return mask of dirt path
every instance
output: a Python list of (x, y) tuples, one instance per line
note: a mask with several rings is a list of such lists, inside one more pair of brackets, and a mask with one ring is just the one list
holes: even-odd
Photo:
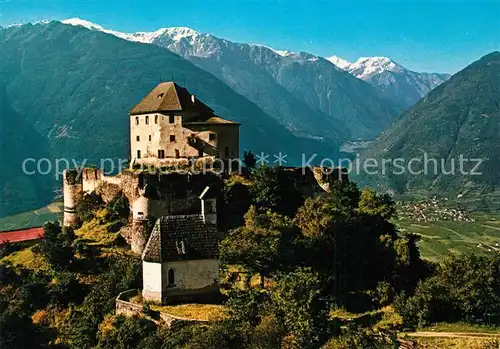
[(458, 332), (445, 332), (423, 331), (414, 332), (406, 333), (407, 336), (412, 337), (423, 337), (446, 338), (489, 338), (500, 339), (500, 333), (484, 333), (480, 332), (476, 333)]
[(491, 226), (491, 225), (482, 224), (481, 226), (496, 230), (499, 230), (500, 232), (500, 227)]

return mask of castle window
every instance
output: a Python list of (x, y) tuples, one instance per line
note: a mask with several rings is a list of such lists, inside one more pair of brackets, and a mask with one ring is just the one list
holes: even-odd
[(168, 280), (168, 285), (173, 285), (171, 286), (175, 285), (175, 277), (174, 270), (172, 269), (168, 269), (168, 277), (167, 282)]
[(139, 117), (136, 117), (135, 120), (136, 121), (136, 125), (139, 125)]
[(158, 115), (155, 115), (155, 124), (159, 123), (158, 122)]
[(212, 141), (216, 139), (216, 134), (214, 133), (210, 133), (209, 136), (209, 140)]
[(161, 159), (165, 158), (165, 151), (163, 150), (158, 150), (158, 158)]
[(140, 142), (138, 141), (140, 141), (140, 136), (136, 136), (136, 141)]
[(137, 159), (140, 159), (141, 157), (141, 151), (139, 150), (137, 150)]
[(149, 123), (149, 118), (148, 114), (145, 118), (145, 124), (148, 125)]
[(149, 142), (153, 141), (152, 140), (152, 136), (150, 134), (149, 136)]
[(169, 123), (172, 124), (175, 122), (175, 116), (173, 115), (169, 115)]
[(176, 138), (175, 135), (170, 135), (170, 142), (175, 142)]
[(179, 149), (175, 149), (175, 156), (176, 158), (180, 158), (180, 154)]

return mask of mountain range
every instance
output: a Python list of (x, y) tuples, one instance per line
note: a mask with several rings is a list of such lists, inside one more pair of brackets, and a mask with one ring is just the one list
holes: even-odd
[[(382, 159), (403, 159), (406, 170), (402, 174), (399, 168), (389, 166), (385, 176), (379, 172), (376, 176), (362, 176), (369, 184), (383, 186), (387, 189), (426, 196), (435, 194), (444, 196), (478, 208), (500, 209), (500, 52), (497, 51), (483, 57), (456, 74), (447, 81), (432, 91), (402, 115), (400, 119), (385, 131), (381, 135), (364, 155), (364, 159), (376, 159), (380, 165)], [(412, 174), (408, 169), (412, 166)], [(425, 167), (427, 157), (427, 171)]]
[(153, 32), (124, 33), (106, 29), (99, 25), (77, 18), (61, 21), (64, 23), (108, 33), (127, 40), (158, 45), (169, 49), (215, 75), (229, 86), (255, 103), (296, 135), (325, 140), (338, 139), (373, 139), (386, 127), (407, 107), (415, 102), (432, 88), (444, 80), (448, 76), (437, 74), (415, 73), (393, 63), (379, 69), (371, 74), (372, 64), (364, 64), (365, 73), (360, 72), (361, 65), (355, 70), (344, 69), (332, 60), (304, 52), (297, 53), (284, 50), (276, 50), (263, 45), (238, 43), (223, 39), (185, 27), (163, 28)]
[[(48, 159), (53, 167), (56, 159), (87, 160), (87, 164), (100, 165), (100, 159), (127, 159), (129, 150), (129, 110), (161, 81), (160, 76), (182, 76), (190, 91), (216, 111), (220, 116), (242, 123), (240, 138), (240, 150), (272, 153), (285, 152), (290, 163), (299, 163), (302, 153), (317, 153), (337, 157), (338, 142), (325, 143), (296, 136), (250, 101), (234, 91), (213, 75), (166, 49), (159, 46), (126, 41), (109, 34), (55, 22), (28, 24), (0, 29), (1, 62), (0, 66), (1, 108), (0, 120), (1, 138), (0, 176), (1, 186), (0, 214), (5, 215), (40, 207), (54, 198), (46, 194), (61, 186), (53, 170), (45, 176), (28, 175), (22, 171), (22, 163), (26, 158)], [(30, 163), (29, 172), (36, 165)]]
[(415, 72), (406, 68), (386, 57), (361, 57), (356, 62), (351, 63), (336, 56), (328, 57), (328, 60), (340, 68), (348, 72), (358, 78), (368, 82), (379, 89), (388, 97), (399, 102), (406, 107), (412, 106), (433, 89), (441, 84), (450, 78), (450, 74), (428, 73)]
[[(56, 160), (62, 158), (99, 165), (101, 159), (108, 158), (116, 160), (128, 157), (128, 113), (132, 106), (160, 82), (174, 78), (223, 117), (242, 123), (240, 149), (269, 153), (286, 152), (290, 164), (298, 163), (303, 153), (325, 155), (335, 160), (340, 145), (348, 140), (373, 139), (389, 126), (377, 141), (372, 154), (382, 151), (400, 132), (410, 139), (411, 129), (406, 129), (405, 125), (425, 128), (429, 120), (417, 125), (411, 123), (412, 115), (433, 96), (454, 81), (455, 77), (435, 89), (402, 116), (405, 121), (398, 120), (400, 112), (447, 77), (410, 71), (386, 58), (369, 58), (350, 63), (337, 57), (328, 59), (303, 52), (278, 51), (262, 45), (236, 43), (187, 28), (165, 28), (157, 31), (128, 34), (109, 30), (86, 21), (72, 19), (61, 22), (55, 21), (0, 28), (0, 49), (2, 53), (0, 68), (0, 167), (1, 197), (0, 216), (39, 207), (53, 199), (52, 191), (60, 186), (52, 171), (49, 176), (27, 175), (22, 170), (22, 161), (27, 158)], [(433, 104), (425, 112), (453, 119), (440, 104)], [(460, 85), (452, 84), (447, 93), (453, 97), (453, 90), (461, 91)], [(484, 134), (496, 129), (491, 124)], [(483, 79), (479, 74), (473, 79)]]

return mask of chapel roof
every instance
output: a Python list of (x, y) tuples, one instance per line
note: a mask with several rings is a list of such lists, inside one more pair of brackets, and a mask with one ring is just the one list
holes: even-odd
[(218, 259), (218, 242), (216, 236), (216, 230), (214, 226), (208, 225), (203, 221), (203, 216), (198, 213), (193, 215), (177, 215), (163, 216), (157, 220), (150, 237), (142, 254), (142, 260), (148, 262), (159, 263), (171, 261), (185, 260)]

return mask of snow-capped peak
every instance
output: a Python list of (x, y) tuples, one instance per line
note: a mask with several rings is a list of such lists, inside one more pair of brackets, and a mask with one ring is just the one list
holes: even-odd
[(61, 23), (76, 26), (81, 26), (91, 30), (105, 31), (105, 29), (101, 26), (86, 20), (85, 20), (75, 17), (76, 18), (72, 18), (66, 19), (61, 21)]
[(404, 68), (387, 57), (362, 57), (348, 67), (348, 71), (355, 76), (361, 79), (367, 79), (374, 75), (379, 74), (385, 71), (397, 72), (397, 73), (401, 72)]
[(106, 29), (98, 24), (93, 23), (89, 21), (78, 18), (69, 18), (71, 19), (62, 20), (61, 23), (69, 25), (77, 26), (81, 26), (90, 30), (100, 31), (106, 33), (111, 34), (118, 37), (127, 40), (144, 42), (140, 40), (134, 39), (134, 34), (129, 34), (111, 30)]
[(280, 50), (270, 49), (272, 50), (279, 55), (283, 57), (291, 56), (292, 52), (288, 50)]
[(200, 32), (188, 27), (171, 27), (170, 28), (166, 28), (162, 29), (164, 30), (163, 34), (169, 35), (173, 40), (178, 41), (184, 38), (196, 36), (200, 34)]
[(339, 68), (345, 70), (347, 70), (352, 63), (345, 60), (335, 55), (330, 57), (329, 57), (326, 59), (335, 65)]
[(69, 18), (71, 19), (62, 20), (61, 23), (76, 26), (81, 26), (90, 30), (94, 30), (103, 32), (114, 35), (118, 37), (126, 40), (144, 43), (153, 43), (154, 40), (163, 35), (168, 35), (172, 40), (177, 41), (187, 37), (195, 37), (200, 34), (200, 33), (195, 30), (188, 27), (176, 27), (164, 28), (151, 32), (124, 33), (119, 31), (109, 30), (97, 24), (78, 18)]

